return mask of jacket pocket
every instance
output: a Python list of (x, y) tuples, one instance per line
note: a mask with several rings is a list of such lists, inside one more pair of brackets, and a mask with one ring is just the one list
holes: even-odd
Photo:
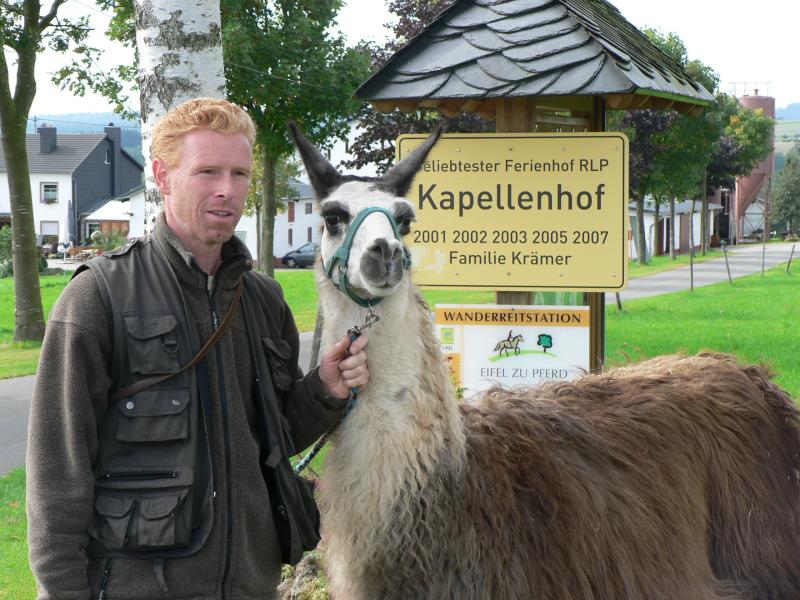
[(145, 375), (175, 373), (180, 370), (178, 351), (178, 344), (176, 332), (177, 319), (171, 314), (145, 316), (133, 315), (124, 318), (127, 334), (127, 346), (131, 372)]
[(101, 542), (106, 548), (119, 549), (123, 547), (128, 539), (128, 530), (133, 509), (134, 498), (128, 497), (121, 497), (98, 494), (95, 499), (95, 515), (90, 526), (89, 532), (91, 536)]
[[(191, 476), (186, 473), (120, 470), (107, 474), (96, 488), (95, 511), (89, 531), (90, 535), (106, 549), (131, 551), (154, 549), (184, 548), (190, 542), (192, 527), (192, 498), (190, 486), (179, 484), (191, 483)], [(131, 487), (137, 485), (143, 486), (139, 488)]]
[(290, 364), (292, 352), (291, 346), (284, 340), (280, 338), (262, 337), (261, 339), (274, 385), (277, 389), (284, 392), (290, 390), (293, 379), (293, 375)]
[(188, 408), (190, 401), (189, 389), (184, 388), (175, 388), (171, 389), (152, 389), (139, 392), (118, 403), (119, 414), (116, 435), (117, 440), (127, 442), (157, 442), (186, 439), (189, 435), (190, 412)]

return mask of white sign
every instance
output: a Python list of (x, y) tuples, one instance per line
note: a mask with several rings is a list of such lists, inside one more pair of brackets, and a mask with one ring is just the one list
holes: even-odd
[(442, 350), (448, 361), (457, 386), (463, 389), (465, 398), (497, 384), (508, 387), (536, 385), (546, 381), (565, 381), (576, 379), (589, 369), (590, 338), (589, 333), (589, 306), (517, 306), (436, 304), (436, 326)]

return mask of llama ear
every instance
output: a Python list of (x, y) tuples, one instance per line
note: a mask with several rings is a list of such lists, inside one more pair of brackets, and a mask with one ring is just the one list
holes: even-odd
[(443, 125), (439, 124), (425, 141), (383, 176), (379, 180), (382, 186), (401, 198), (405, 196), (416, 174), (421, 167), (430, 151), (441, 135), (444, 129)]
[(316, 193), (319, 201), (328, 196), (330, 192), (340, 184), (340, 174), (310, 141), (306, 138), (292, 120), (288, 124), (288, 130), (300, 154), (306, 169), (310, 182)]

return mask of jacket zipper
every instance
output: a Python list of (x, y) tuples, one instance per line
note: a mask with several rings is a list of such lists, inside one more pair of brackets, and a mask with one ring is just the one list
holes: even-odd
[[(226, 474), (225, 480), (226, 486), (226, 513), (227, 520), (225, 564), (223, 572), (221, 587), (222, 598), (225, 599), (225, 586), (230, 570), (232, 546), (233, 522), (231, 479), (230, 434), (229, 429), (227, 398), (224, 386), (224, 374), (222, 362), (222, 356), (218, 345), (214, 350), (216, 358), (218, 375), (218, 381), (223, 429), (224, 451)], [(218, 317), (214, 302), (216, 287), (216, 281), (213, 290), (207, 291), (213, 326), (215, 330), (219, 327)]]
[(114, 561), (114, 558), (109, 558), (106, 562), (104, 568), (104, 572), (99, 589), (98, 593), (97, 600), (105, 600), (106, 590), (111, 573)]
[(176, 478), (178, 477), (178, 472), (108, 472), (102, 475), (100, 479), (107, 480), (152, 480)]

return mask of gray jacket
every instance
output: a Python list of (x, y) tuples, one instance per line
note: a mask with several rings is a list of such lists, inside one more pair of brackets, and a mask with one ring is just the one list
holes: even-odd
[[(110, 407), (108, 398), (112, 385), (112, 337), (100, 289), (92, 273), (80, 273), (65, 289), (50, 317), (42, 352), (29, 425), (27, 506), (29, 523), (30, 559), (41, 599), (84, 599), (96, 597), (105, 560), (86, 556), (92, 519), (99, 438), (98, 431)], [(169, 592), (163, 592), (149, 560), (116, 558), (106, 591), (106, 599), (271, 599), (280, 576), (281, 551), (270, 506), (272, 501), (261, 473), (264, 453), (262, 425), (256, 401), (255, 370), (251, 362), (251, 340), (241, 310), (232, 326), (208, 357), (208, 387), (211, 396), (208, 432), (215, 482), (213, 525), (202, 548), (191, 556), (166, 560), (163, 571)], [(262, 302), (276, 312), (283, 327), (280, 345), (286, 348), (287, 368), (292, 375), (282, 396), (283, 418), (291, 438), (282, 448), (303, 448), (335, 421), (343, 401), (325, 395), (315, 369), (303, 379), (296, 363), (299, 350), (297, 330), (276, 283), (261, 277)], [(235, 285), (251, 265), (246, 249), (234, 238), (223, 247), (223, 266), (212, 281), (196, 267), (193, 257), (183, 248), (161, 216), (152, 238), (174, 271), (202, 343), (213, 331), (210, 297), (220, 315), (227, 310)]]

